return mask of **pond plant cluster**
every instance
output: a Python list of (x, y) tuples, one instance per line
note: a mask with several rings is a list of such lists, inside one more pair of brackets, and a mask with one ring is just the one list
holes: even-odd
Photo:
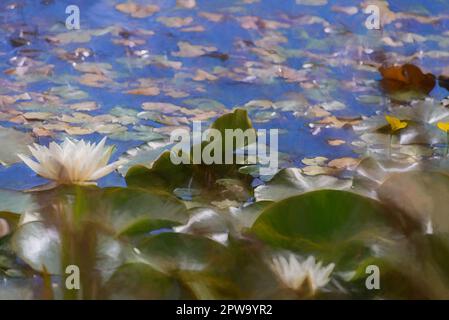
[[(361, 298), (443, 298), (448, 296), (447, 271), (449, 247), (447, 210), (441, 205), (449, 195), (449, 178), (446, 172), (447, 154), (440, 155), (438, 147), (433, 156), (423, 156), (420, 162), (411, 161), (416, 155), (403, 152), (400, 140), (411, 128), (388, 119), (373, 134), (393, 136), (392, 144), (377, 145), (372, 155), (361, 158), (353, 178), (325, 175), (307, 176), (298, 168), (285, 168), (254, 187), (258, 170), (257, 165), (236, 165), (172, 164), (169, 151), (164, 151), (150, 167), (139, 165), (131, 167), (126, 174), (127, 186), (101, 188), (92, 184), (100, 174), (121, 163), (107, 164), (110, 152), (103, 140), (98, 146), (67, 140), (61, 146), (51, 145), (48, 149), (36, 146), (33, 153), (49, 172), (55, 169), (64, 174), (56, 176), (49, 175), (35, 162), (24, 157), (28, 165), (42, 175), (54, 180), (54, 185), (27, 192), (2, 191), (2, 198), (7, 199), (17, 208), (16, 212), (2, 212), (1, 268), (7, 288), (22, 290), (31, 287), (38, 298), (98, 299), (123, 298), (148, 299), (233, 299)], [(212, 126), (218, 130), (253, 127), (245, 110), (237, 109), (216, 120)], [(65, 285), (67, 266), (79, 266), (81, 283), (81, 290), (70, 289)], [(371, 265), (379, 267), (381, 286), (376, 290), (366, 290), (366, 268)], [(55, 151), (72, 157), (55, 163), (69, 165), (63, 168), (55, 167), (48, 160)], [(425, 108), (438, 110), (445, 107), (427, 104)], [(102, 161), (102, 168), (96, 168), (95, 158)], [(89, 153), (81, 155), (83, 148), (91, 148)], [(77, 176), (80, 169), (89, 173)], [(424, 121), (415, 126), (428, 126)], [(384, 157), (378, 155), (383, 147)]]
[[(199, 0), (179, 0), (164, 12), (162, 1), (101, 1), (97, 2), (126, 18), (127, 28), (120, 25), (69, 32), (56, 26), (43, 36), (29, 31), (9, 35), (9, 44), (19, 49), (3, 69), (5, 89), (0, 89), (0, 178), (13, 169), (42, 178), (40, 185), (0, 189), (0, 299), (449, 299), (449, 211), (445, 205), (449, 195), (449, 100), (440, 94), (447, 94), (449, 74), (447, 68), (436, 75), (422, 71), (423, 58), (447, 61), (448, 34), (423, 36), (400, 29), (411, 20), (424, 26), (447, 22), (448, 16), (422, 14), (419, 7), (407, 12), (392, 11), (387, 1), (373, 1), (383, 9), (383, 23), (395, 25), (374, 42), (392, 52), (369, 51), (372, 36), (352, 34), (344, 24), (335, 26), (309, 9), (324, 6), (334, 13), (352, 17), (360, 10), (356, 5), (332, 5), (325, 0), (295, 0), (293, 5), (308, 8), (298, 16), (286, 14), (287, 9), (281, 5), (279, 16), (263, 18), (247, 13), (264, 0), (229, 1), (233, 5), (217, 4), (217, 12)], [(268, 175), (257, 162), (209, 164), (186, 161), (175, 165), (172, 160), (173, 144), (167, 139), (172, 129), (188, 127), (194, 121), (205, 121), (224, 136), (225, 130), (280, 129), (279, 142), (294, 140), (279, 152), (279, 168)], [(207, 43), (217, 39), (204, 28), (220, 23), (238, 26), (241, 30), (257, 34), (253, 42), (232, 34), (232, 47), (221, 50)], [(119, 65), (88, 60), (97, 55), (88, 46), (104, 38), (123, 51), (112, 55)], [(26, 49), (35, 41), (44, 41), (59, 63), (45, 64), (38, 50)], [(299, 144), (299, 134), (318, 146), (326, 144), (326, 156), (317, 156), (323, 150), (289, 150), (288, 146)], [(428, 41), (439, 48), (411, 55), (393, 51)], [(221, 90), (246, 97), (226, 107), (214, 99)], [(157, 55), (145, 47), (152, 36), (159, 47), (174, 40), (174, 46)], [(108, 110), (107, 94), (129, 102), (132, 107), (114, 106)], [(351, 92), (350, 102), (360, 109), (347, 111), (339, 91)], [(322, 50), (344, 45), (345, 58)], [(135, 21), (147, 20), (166, 32), (155, 32)], [(111, 186), (102, 179), (116, 175), (125, 182)], [(204, 141), (190, 147), (205, 150), (210, 142)], [(373, 269), (377, 274), (377, 285), (369, 286)], [(201, 46), (196, 33), (209, 35)], [(248, 144), (232, 149), (235, 158)], [(256, 96), (251, 87), (270, 92)], [(299, 40), (303, 48), (291, 46), (291, 39)], [(277, 99), (279, 87), (290, 88)], [(352, 79), (337, 79), (348, 71)], [(1, 30), (16, 30), (0, 23)], [(15, 4), (8, 4), (8, 10), (16, 10)], [(141, 72), (152, 70), (151, 78)], [(53, 87), (41, 89), (42, 82)], [(18, 93), (30, 87), (30, 93)]]

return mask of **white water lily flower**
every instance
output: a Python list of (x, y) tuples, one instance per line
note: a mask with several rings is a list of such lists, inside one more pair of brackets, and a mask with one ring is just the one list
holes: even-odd
[(302, 289), (304, 285), (308, 285), (312, 293), (314, 293), (320, 288), (324, 287), (330, 280), (330, 276), (335, 266), (334, 262), (323, 268), (321, 262), (316, 263), (315, 257), (309, 256), (306, 260), (301, 262), (294, 254), (290, 254), (288, 258), (282, 255), (273, 257), (270, 263), (270, 267), (282, 283), (289, 288), (298, 291)]
[(77, 141), (66, 138), (61, 145), (53, 142), (47, 147), (36, 144), (28, 147), (37, 162), (26, 156), (19, 154), (21, 160), (40, 176), (54, 181), (61, 184), (90, 184), (115, 170), (124, 161), (117, 161), (108, 165), (109, 160), (114, 147), (105, 147), (106, 137), (98, 144), (86, 142), (83, 140)]

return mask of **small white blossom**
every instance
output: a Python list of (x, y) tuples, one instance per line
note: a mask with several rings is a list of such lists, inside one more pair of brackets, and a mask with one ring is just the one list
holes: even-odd
[(61, 184), (89, 184), (103, 177), (110, 173), (123, 163), (123, 161), (119, 161), (109, 164), (108, 163), (114, 147), (105, 147), (106, 138), (102, 139), (98, 144), (86, 142), (84, 140), (78, 141), (66, 138), (61, 145), (53, 142), (47, 147), (35, 144), (29, 148), (36, 161), (34, 161), (29, 157), (19, 154), (21, 160), (40, 176), (57, 182)]
[(288, 259), (285, 255), (274, 256), (270, 262), (270, 266), (272, 270), (283, 284), (289, 288), (298, 291), (302, 289), (304, 285), (308, 285), (313, 294), (317, 290), (325, 286), (330, 280), (330, 276), (335, 266), (334, 262), (323, 268), (321, 262), (316, 263), (315, 258), (316, 257), (310, 256), (305, 260), (301, 261), (293, 254), (289, 254)]

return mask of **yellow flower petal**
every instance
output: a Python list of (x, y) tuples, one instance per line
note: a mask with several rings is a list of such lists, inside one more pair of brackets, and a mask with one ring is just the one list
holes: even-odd
[(447, 133), (449, 130), (449, 122), (438, 122), (437, 125), (438, 128)]
[(393, 132), (397, 131), (406, 127), (407, 127), (408, 123), (405, 121), (401, 121), (397, 118), (393, 116), (386, 115), (385, 117), (387, 121), (390, 125)]

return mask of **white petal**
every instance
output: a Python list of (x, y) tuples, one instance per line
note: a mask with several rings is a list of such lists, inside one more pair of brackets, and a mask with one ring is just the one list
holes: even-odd
[(113, 171), (119, 166), (124, 163), (122, 162), (124, 161), (117, 161), (115, 162), (110, 164), (106, 166), (99, 169), (92, 174), (89, 178), (90, 181), (94, 181), (99, 179), (104, 176), (105, 176)]

